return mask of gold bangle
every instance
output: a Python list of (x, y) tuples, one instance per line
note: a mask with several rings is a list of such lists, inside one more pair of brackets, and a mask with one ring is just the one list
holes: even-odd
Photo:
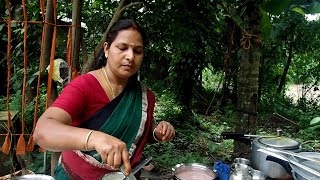
[(94, 130), (90, 130), (87, 135), (85, 141), (84, 148), (85, 146), (85, 151), (89, 151), (88, 148), (88, 142), (91, 135)]
[(158, 142), (162, 142), (156, 138), (155, 134), (156, 128), (154, 128), (153, 133), (153, 138)]

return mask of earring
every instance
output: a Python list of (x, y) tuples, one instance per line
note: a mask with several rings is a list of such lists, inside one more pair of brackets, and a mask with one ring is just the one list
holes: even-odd
[(105, 54), (106, 60), (108, 58), (108, 54)]

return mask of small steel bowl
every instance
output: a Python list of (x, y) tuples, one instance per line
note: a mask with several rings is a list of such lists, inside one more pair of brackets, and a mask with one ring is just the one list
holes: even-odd
[(251, 165), (251, 161), (247, 159), (243, 158), (235, 158), (234, 161), (234, 163), (244, 164), (250, 166)]

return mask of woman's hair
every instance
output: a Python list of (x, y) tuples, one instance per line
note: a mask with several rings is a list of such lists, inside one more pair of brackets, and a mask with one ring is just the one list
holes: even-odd
[[(144, 47), (148, 44), (146, 34), (142, 27), (137, 23), (134, 21), (130, 19), (121, 19), (113, 24), (110, 28), (107, 34), (107, 36), (105, 40), (108, 44), (108, 46), (110, 46), (117, 36), (120, 31), (125, 30), (132, 28), (136, 30), (141, 34), (143, 42), (143, 45)], [(93, 69), (95, 70), (100, 68), (106, 65), (107, 59), (104, 54), (104, 51), (102, 51), (97, 60), (96, 58), (95, 61), (93, 65)]]

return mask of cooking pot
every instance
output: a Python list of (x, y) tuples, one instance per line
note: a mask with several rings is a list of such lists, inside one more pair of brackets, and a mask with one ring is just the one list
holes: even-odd
[(224, 139), (235, 139), (239, 140), (244, 139), (251, 141), (251, 165), (253, 169), (259, 170), (268, 177), (277, 179), (292, 178), (291, 172), (287, 172), (285, 168), (277, 162), (271, 161), (267, 161), (266, 159), (268, 155), (264, 153), (256, 151), (260, 148), (264, 149), (268, 148), (272, 148), (281, 150), (285, 150), (293, 152), (300, 152), (302, 149), (299, 142), (292, 139), (281, 136), (281, 130), (278, 128), (276, 136), (252, 135), (247, 135), (243, 134), (239, 136), (236, 136), (242, 133), (234, 133), (233, 132), (231, 136), (228, 131), (221, 134)]
[(205, 180), (212, 180), (216, 178), (217, 176), (217, 174), (215, 170), (213, 170), (206, 166), (202, 164), (198, 163), (190, 163), (186, 164), (178, 164), (173, 168), (172, 169), (174, 177), (175, 180), (200, 180), (198, 179)]
[[(289, 163), (292, 169), (292, 172), (295, 180), (300, 180), (319, 179), (320, 179), (320, 176), (318, 176), (299, 167), (291, 163)], [(320, 172), (320, 163), (318, 162), (308, 160), (292, 156), (289, 156), (288, 158), (303, 165), (313, 169), (317, 171), (318, 172)], [(301, 152), (297, 154), (310, 158), (313, 158), (320, 161), (320, 153), (312, 152)]]
[[(256, 151), (260, 148), (265, 149), (269, 147), (276, 149), (285, 150), (293, 152), (300, 152), (302, 149), (299, 142), (296, 141), (285, 137), (281, 137), (269, 138), (263, 138), (265, 137), (256, 138), (252, 141), (251, 150), (251, 157), (252, 167), (261, 171), (267, 176), (271, 178), (275, 178), (279, 179), (286, 178), (292, 176), (292, 174), (287, 172), (283, 166), (276, 162), (272, 161), (268, 161), (266, 160), (268, 155), (264, 153)], [(283, 155), (286, 156), (288, 155)]]

